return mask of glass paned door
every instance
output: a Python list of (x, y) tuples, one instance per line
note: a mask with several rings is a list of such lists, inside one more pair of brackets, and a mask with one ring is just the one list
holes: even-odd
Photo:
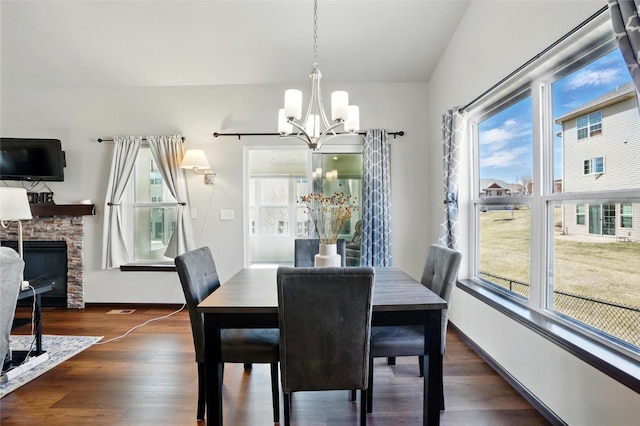
[(589, 205), (589, 234), (601, 235), (601, 222), (602, 218), (601, 211), (601, 205)]

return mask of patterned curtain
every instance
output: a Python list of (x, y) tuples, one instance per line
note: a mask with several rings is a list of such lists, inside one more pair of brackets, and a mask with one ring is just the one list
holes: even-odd
[(463, 138), (466, 125), (466, 118), (463, 112), (458, 108), (446, 112), (443, 116), (442, 127), (443, 125), (443, 162), (444, 208), (443, 221), (441, 225), (441, 235), (439, 243), (450, 248), (456, 249), (458, 242), (458, 234), (457, 230), (458, 220), (458, 195), (457, 184), (458, 180), (459, 158), (460, 145)]
[(640, 94), (640, 20), (639, 16), (640, 12), (640, 0), (609, 0), (608, 5), (616, 38), (621, 52), (629, 70), (637, 90)]
[(392, 261), (391, 250), (391, 216), (390, 151), (387, 139), (387, 131), (383, 129), (371, 129), (365, 134), (363, 160), (363, 210), (362, 233), (361, 266), (391, 266)]
[(151, 136), (147, 137), (151, 152), (166, 185), (169, 190), (178, 203), (176, 210), (176, 225), (169, 241), (164, 256), (174, 258), (178, 255), (194, 249), (193, 232), (189, 201), (187, 182), (185, 171), (178, 166), (184, 155), (182, 139), (178, 134), (171, 136)]
[(131, 137), (114, 137), (115, 148), (113, 154), (105, 204), (105, 212), (103, 228), (103, 248), (102, 265), (103, 269), (109, 269), (116, 268), (129, 261), (129, 258), (124, 236), (121, 200), (132, 173), (143, 137)]

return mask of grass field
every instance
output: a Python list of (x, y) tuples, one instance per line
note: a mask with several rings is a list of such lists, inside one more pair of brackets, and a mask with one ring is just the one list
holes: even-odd
[[(601, 239), (590, 240), (589, 236), (578, 239), (558, 234), (554, 235), (553, 277), (553, 290), (605, 301), (640, 309), (640, 243), (620, 242), (605, 242)], [(510, 211), (501, 210), (482, 212), (480, 218), (480, 271), (526, 283), (530, 282), (530, 211), (526, 209)], [(590, 316), (602, 316), (602, 313), (588, 310), (584, 306), (577, 308), (560, 307), (559, 302), (556, 307), (559, 311), (588, 323), (615, 335), (621, 336), (617, 329), (624, 328), (624, 339), (640, 346), (640, 338), (638, 328), (638, 314), (631, 312), (632, 318), (631, 324), (622, 324), (618, 321), (611, 325), (604, 326), (590, 320)], [(505, 283), (500, 280), (491, 279), (494, 283), (506, 287)], [(615, 318), (619, 313), (606, 312)], [(627, 337), (629, 332), (636, 337)]]

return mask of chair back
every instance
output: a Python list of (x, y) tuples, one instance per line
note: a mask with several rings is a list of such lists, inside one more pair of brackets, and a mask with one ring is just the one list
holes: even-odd
[[(444, 246), (433, 244), (429, 249), (421, 281), (421, 283), (430, 289), (443, 299), (449, 303), (451, 299), (451, 295), (457, 279), (462, 256), (460, 252)], [(448, 320), (448, 309), (442, 310), (442, 347), (444, 352), (446, 336), (446, 328)]]
[[(319, 253), (319, 249), (320, 243), (319, 239), (295, 239), (294, 244), (294, 266), (299, 267), (312, 267), (315, 265), (314, 261), (315, 255)], [(341, 265), (343, 268), (346, 264), (345, 254), (346, 250), (346, 240), (342, 239), (338, 239), (336, 242), (337, 248), (337, 252), (341, 257)]]
[(196, 355), (196, 362), (204, 362), (204, 323), (202, 314), (197, 309), (198, 304), (217, 289), (221, 286), (213, 257), (209, 247), (202, 247), (177, 256), (175, 259), (175, 264), (184, 294), (189, 313)]
[(340, 268), (336, 267), (315, 268), (291, 267), (279, 267), (277, 274), (279, 313), (281, 373), (282, 386), (285, 393), (297, 391), (351, 389), (367, 389), (367, 384), (371, 326), (372, 299), (375, 270), (371, 267)]

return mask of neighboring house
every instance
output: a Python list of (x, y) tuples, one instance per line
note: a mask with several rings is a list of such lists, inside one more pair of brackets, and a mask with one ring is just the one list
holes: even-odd
[(503, 186), (496, 182), (494, 182), (486, 188), (481, 189), (482, 196), (488, 197), (497, 196), (507, 196), (512, 195), (512, 190), (504, 186)]
[[(640, 168), (636, 162), (640, 157), (640, 117), (637, 106), (636, 92), (632, 83), (628, 83), (556, 119), (556, 123), (562, 125), (564, 170), (563, 191), (567, 193), (589, 191), (619, 190), (629, 188), (636, 188), (640, 183)], [(592, 204), (583, 204), (564, 206), (562, 230), (568, 234), (605, 236), (622, 240), (640, 241), (640, 203), (614, 203)]]

